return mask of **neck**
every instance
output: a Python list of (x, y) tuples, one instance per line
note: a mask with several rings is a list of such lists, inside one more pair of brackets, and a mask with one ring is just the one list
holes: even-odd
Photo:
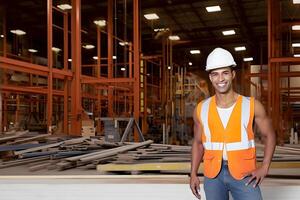
[(228, 91), (228, 92), (224, 94), (216, 92), (216, 103), (218, 107), (222, 108), (226, 108), (232, 106), (236, 101), (239, 95), (235, 92), (232, 90)]

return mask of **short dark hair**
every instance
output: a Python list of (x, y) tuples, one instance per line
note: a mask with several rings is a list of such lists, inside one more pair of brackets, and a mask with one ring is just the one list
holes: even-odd
[[(229, 69), (230, 67), (231, 72), (235, 71), (234, 67), (233, 66), (232, 64), (231, 66), (227, 66)], [(216, 69), (211, 69), (213, 70), (209, 70), (208, 73), (209, 74)], [(223, 67), (221, 68), (226, 68), (227, 67)], [(220, 69), (220, 68), (216, 68), (219, 69)]]

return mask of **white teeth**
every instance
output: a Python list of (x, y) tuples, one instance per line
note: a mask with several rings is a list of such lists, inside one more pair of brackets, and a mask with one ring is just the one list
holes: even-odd
[(225, 85), (225, 83), (221, 83), (223, 84), (218, 84), (219, 87), (224, 87)]

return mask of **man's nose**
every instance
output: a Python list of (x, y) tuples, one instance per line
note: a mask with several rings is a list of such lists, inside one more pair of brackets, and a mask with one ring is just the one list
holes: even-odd
[(224, 76), (222, 75), (219, 76), (219, 80), (220, 82), (224, 81)]

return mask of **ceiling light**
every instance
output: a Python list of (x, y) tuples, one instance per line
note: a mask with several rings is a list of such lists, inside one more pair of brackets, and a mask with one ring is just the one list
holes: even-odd
[(294, 57), (300, 57), (300, 54), (294, 54)]
[(144, 17), (148, 20), (152, 20), (159, 19), (159, 16), (155, 13), (151, 13), (149, 14), (145, 14)]
[(52, 47), (52, 51), (56, 52), (56, 53), (62, 50), (56, 47)]
[(222, 31), (223, 35), (226, 36), (231, 35), (235, 35), (235, 33), (236, 35), (235, 30), (228, 30), (226, 31)]
[(68, 59), (68, 62), (72, 62), (72, 59)]
[(4, 38), (4, 35), (0, 35), (1, 38)]
[(188, 65), (191, 66), (192, 66), (192, 62), (189, 62)]
[(111, 58), (116, 59), (117, 59), (117, 56), (114, 56)]
[(98, 60), (98, 57), (97, 56), (93, 56), (94, 61), (95, 60)]
[(190, 50), (190, 53), (193, 54), (200, 54), (200, 50)]
[(119, 45), (124, 46), (130, 44), (127, 42), (119, 42)]
[(153, 30), (155, 31), (153, 32), (158, 32), (169, 31), (171, 29), (167, 28), (157, 28)]
[(239, 47), (235, 47), (235, 51), (245, 51), (246, 49), (246, 47), (245, 46), (241, 46)]
[(248, 62), (253, 61), (253, 57), (250, 57), (242, 59), (246, 62)]
[(126, 69), (127, 68), (123, 67), (122, 66), (121, 71), (126, 71)]
[(171, 35), (167, 38), (169, 38), (169, 40), (176, 41), (180, 40), (180, 37), (177, 35)]
[(22, 30), (18, 29), (15, 30), (10, 30), (11, 33), (21, 36), (21, 35), (25, 35), (27, 33)]
[(33, 53), (37, 53), (39, 51), (35, 49), (28, 49), (29, 52)]
[(206, 7), (207, 12), (216, 12), (221, 11), (221, 10), (220, 6), (209, 6), (211, 7)]
[(68, 4), (61, 4), (56, 6), (62, 10), (67, 10), (72, 9), (72, 6)]
[(95, 24), (101, 27), (107, 26), (106, 25), (106, 20), (95, 20), (94, 23)]
[(293, 25), (292, 28), (292, 30), (300, 30), (300, 25)]
[(168, 66), (169, 71), (171, 68), (171, 66)]
[(300, 4), (300, 0), (293, 0), (293, 3), (296, 4)]
[(293, 42), (292, 47), (300, 47), (300, 43), (294, 43)]
[(85, 44), (87, 45), (83, 45), (82, 47), (89, 50), (90, 49), (96, 48), (94, 47), (96, 46), (89, 44)]

